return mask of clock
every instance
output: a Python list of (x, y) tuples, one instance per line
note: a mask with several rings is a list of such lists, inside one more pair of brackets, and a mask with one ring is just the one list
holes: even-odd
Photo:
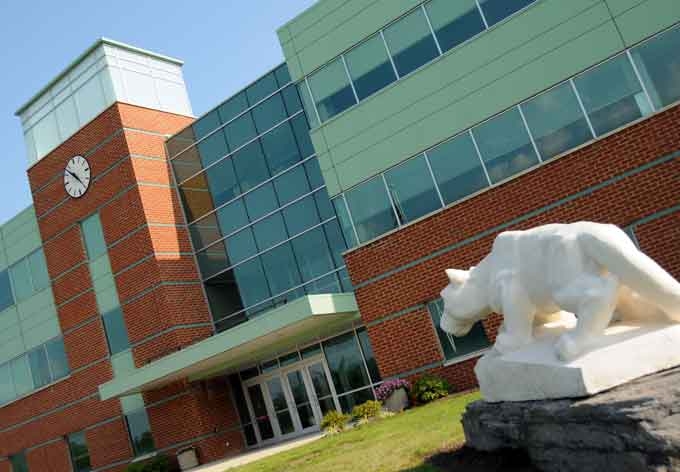
[(90, 183), (90, 167), (88, 162), (83, 156), (74, 156), (67, 163), (64, 173), (64, 183), (66, 191), (72, 198), (81, 198), (86, 192)]

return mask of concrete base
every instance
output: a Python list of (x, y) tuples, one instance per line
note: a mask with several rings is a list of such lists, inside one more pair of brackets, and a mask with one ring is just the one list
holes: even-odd
[(504, 355), (492, 350), (479, 360), (475, 369), (483, 398), (488, 402), (517, 401), (585, 397), (607, 390), (637, 378), (680, 365), (680, 324), (648, 324), (637, 326), (620, 323), (611, 325), (604, 334), (593, 341), (585, 353), (567, 364), (557, 359), (555, 345), (560, 334), (572, 328), (575, 322), (573, 318), (566, 319), (547, 325), (538, 332), (533, 343), (518, 350)]

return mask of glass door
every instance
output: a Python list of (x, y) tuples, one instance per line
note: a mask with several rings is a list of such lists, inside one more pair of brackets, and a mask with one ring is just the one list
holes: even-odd
[(290, 408), (284, 388), (280, 377), (276, 376), (266, 381), (267, 388), (269, 392), (271, 403), (279, 430), (280, 436), (285, 437), (296, 432), (296, 429), (290, 413)]
[(274, 433), (267, 407), (260, 384), (254, 384), (247, 388), (248, 395), (252, 408), (252, 412), (259, 434), (261, 441), (266, 441), (274, 438)]
[(317, 401), (320, 415), (322, 417), (330, 411), (336, 410), (340, 412), (340, 407), (336, 400), (336, 396), (334, 391), (334, 387), (329, 382), (330, 376), (322, 360), (306, 366), (307, 372), (310, 378)]
[(300, 427), (302, 431), (314, 429), (319, 425), (320, 419), (314, 409), (310, 400), (310, 389), (309, 381), (306, 378), (303, 370), (299, 369), (287, 373), (286, 377), (290, 388), (290, 391), (298, 417), (300, 423)]

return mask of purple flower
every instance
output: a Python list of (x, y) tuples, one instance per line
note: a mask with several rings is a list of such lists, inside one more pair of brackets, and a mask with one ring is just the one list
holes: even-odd
[(376, 395), (378, 400), (384, 401), (395, 391), (401, 388), (408, 390), (410, 390), (410, 385), (408, 381), (401, 379), (394, 379), (385, 382), (380, 385), (376, 390)]

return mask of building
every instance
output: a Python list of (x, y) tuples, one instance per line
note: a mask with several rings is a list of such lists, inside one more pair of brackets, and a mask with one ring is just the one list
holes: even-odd
[(586, 219), (617, 224), (674, 276), (680, 277), (680, 4), (672, 0), (472, 0), (458, 1), (322, 0), (277, 31), (286, 61), (198, 119), (194, 119), (182, 77), (180, 61), (105, 39), (97, 42), (17, 112), (25, 132), (33, 205), (0, 227), (0, 471), (121, 471), (133, 460), (194, 445), (204, 463), (317, 429), (324, 411), (348, 408), (373, 396), (373, 386), (385, 379), (437, 373), (461, 390), (474, 387), (473, 363), (494, 338), (501, 318), (494, 316), (460, 339), (440, 332), (438, 290), (447, 283), (443, 268), (471, 266), (485, 255), (498, 231)]

